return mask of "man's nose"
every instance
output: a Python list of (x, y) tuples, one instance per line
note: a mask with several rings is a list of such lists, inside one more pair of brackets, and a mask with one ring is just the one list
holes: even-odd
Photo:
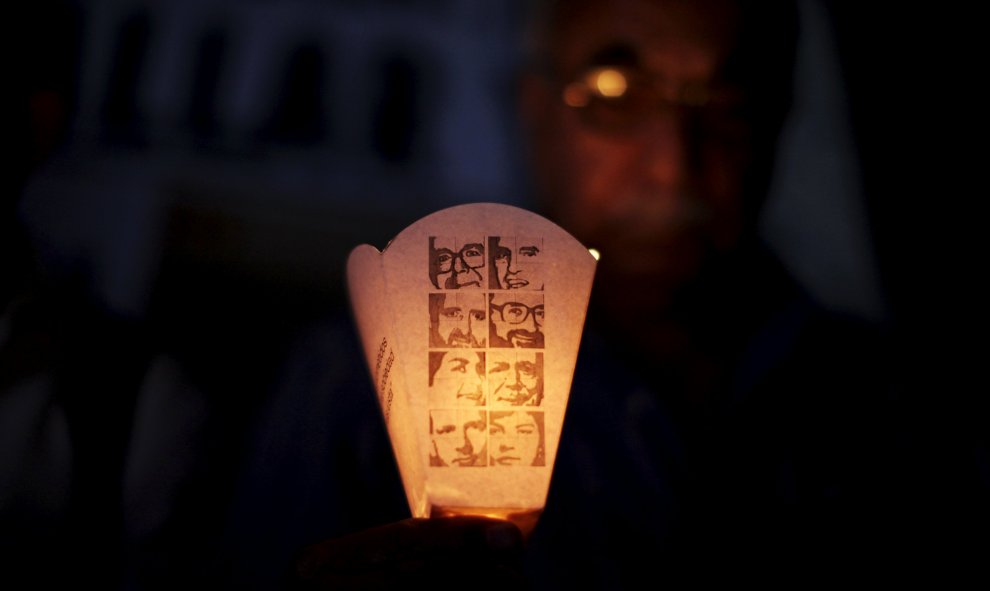
[(514, 450), (514, 447), (503, 443), (504, 444), (500, 444), (499, 449), (502, 452), (510, 451)]
[(464, 445), (455, 449), (458, 453), (467, 455), (473, 453), (473, 446), (468, 438), (465, 435)]
[(455, 273), (462, 273), (466, 271), (467, 267), (464, 263), (463, 259), (459, 256), (455, 256), (453, 260), (453, 269)]
[(674, 194), (683, 193), (691, 182), (692, 153), (693, 147), (689, 129), (688, 114), (681, 106), (663, 106), (654, 112), (653, 116), (642, 126), (638, 140), (641, 148), (640, 159), (640, 169), (646, 179), (660, 189)]

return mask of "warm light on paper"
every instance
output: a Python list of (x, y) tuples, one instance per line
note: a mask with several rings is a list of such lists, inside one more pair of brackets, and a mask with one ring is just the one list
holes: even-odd
[(555, 224), (526, 210), (499, 204), (474, 204), (454, 207), (429, 215), (401, 232), (382, 253), (368, 244), (357, 247), (348, 258), (348, 281), (354, 313), (413, 516), (481, 515), (512, 519), (525, 531), (531, 529), (544, 505), (564, 417), (596, 263), (592, 253)]

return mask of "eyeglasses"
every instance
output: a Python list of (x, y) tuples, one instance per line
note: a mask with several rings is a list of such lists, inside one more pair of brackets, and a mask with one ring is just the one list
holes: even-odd
[(492, 303), (491, 309), (499, 313), (502, 321), (514, 325), (523, 323), (532, 315), (534, 321), (537, 326), (542, 326), (544, 321), (544, 307), (542, 303), (532, 307), (516, 302), (510, 302), (500, 305)]
[(563, 86), (561, 98), (565, 105), (580, 111), (583, 120), (589, 127), (607, 131), (629, 131), (643, 124), (658, 111), (665, 108), (678, 108), (705, 115), (701, 122), (709, 124), (716, 132), (718, 127), (728, 130), (730, 126), (744, 122), (742, 115), (742, 93), (727, 87), (718, 87), (699, 84), (681, 84), (625, 66), (601, 66), (586, 70), (576, 79)]
[(459, 259), (464, 267), (471, 269), (475, 269), (483, 267), (485, 263), (484, 249), (482, 245), (478, 244), (466, 244), (456, 253), (449, 249), (445, 248), (436, 249), (434, 256), (436, 257), (439, 272), (443, 273), (447, 273), (451, 271), (454, 265), (454, 260)]

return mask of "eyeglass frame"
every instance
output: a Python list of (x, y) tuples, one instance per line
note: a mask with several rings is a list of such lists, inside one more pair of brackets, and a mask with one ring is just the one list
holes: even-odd
[[(485, 258), (484, 245), (480, 244), (480, 255), (481, 263), (475, 266), (470, 265), (464, 255), (465, 248), (478, 248), (478, 243), (470, 243), (464, 245), (456, 252), (448, 248), (444, 247), (434, 249), (439, 273), (448, 273), (452, 271), (454, 266), (454, 261), (459, 258), (466, 269), (477, 269), (485, 267)], [(441, 260), (442, 254), (449, 254), (451, 258), (445, 263)]]
[[(544, 304), (538, 304), (532, 307), (519, 302), (508, 302), (501, 304), (489, 303), (491, 310), (498, 312), (502, 321), (512, 325), (516, 325), (524, 323), (531, 315), (534, 320), (534, 324), (539, 327), (543, 327)], [(517, 306), (526, 309), (527, 313), (523, 318), (517, 321), (507, 320), (504, 315), (504, 308), (507, 306)], [(540, 312), (539, 316), (536, 312)]]
[[(627, 93), (610, 98), (594, 88), (594, 79), (605, 71), (612, 70), (621, 74), (626, 81), (626, 89), (635, 86), (647, 88), (654, 107), (643, 112), (653, 114), (662, 109), (679, 109), (685, 111), (703, 112), (720, 110), (731, 115), (746, 107), (747, 101), (743, 91), (728, 85), (711, 85), (688, 83), (677, 84), (662, 76), (643, 72), (637, 67), (619, 64), (597, 64), (583, 68), (576, 77), (563, 78), (552, 74), (548, 77), (559, 87), (559, 99), (565, 107), (583, 114), (582, 120), (588, 127), (601, 131), (616, 133), (623, 133), (636, 128), (638, 123), (644, 120), (640, 117), (633, 117), (628, 121), (616, 125), (592, 120), (588, 110), (593, 101), (618, 101)], [(576, 103), (573, 94), (580, 94), (581, 104)], [(567, 100), (570, 93), (572, 100)]]

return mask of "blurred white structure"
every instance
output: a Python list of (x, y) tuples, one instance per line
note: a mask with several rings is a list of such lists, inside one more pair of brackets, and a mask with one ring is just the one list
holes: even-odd
[[(198, 264), (213, 264), (270, 282), (338, 288), (341, 264), (351, 245), (370, 241), (380, 246), (410, 221), (434, 210), (461, 202), (492, 201), (526, 205), (512, 89), (525, 4), (522, 0), (306, 1), (97, 0), (78, 4), (83, 17), (78, 110), (67, 149), (29, 185), (23, 212), (49, 268), (86, 270), (104, 301), (123, 313), (140, 315), (145, 309), (163, 254)], [(795, 107), (782, 137), (776, 174), (761, 230), (795, 276), (826, 306), (876, 320), (884, 315), (836, 51), (822, 2), (801, 0)]]
[(801, 36), (797, 50), (793, 109), (780, 138), (774, 178), (761, 230), (791, 273), (826, 307), (864, 318), (880, 321), (886, 314), (867, 220), (857, 151), (854, 142), (837, 49), (821, 0), (799, 0), (798, 5)]
[(58, 272), (84, 270), (94, 283), (93, 288), (112, 307), (123, 313), (142, 314), (163, 252), (237, 269), (248, 275), (309, 286), (338, 282), (339, 267), (351, 245), (376, 239), (379, 246), (405, 224), (430, 211), (465, 201), (518, 201), (522, 193), (511, 114), (520, 3), (501, 0), (424, 0), (416, 2), (149, 1), (99, 0), (77, 4), (83, 18), (77, 113), (67, 147), (29, 186), (22, 210), (47, 267)]

